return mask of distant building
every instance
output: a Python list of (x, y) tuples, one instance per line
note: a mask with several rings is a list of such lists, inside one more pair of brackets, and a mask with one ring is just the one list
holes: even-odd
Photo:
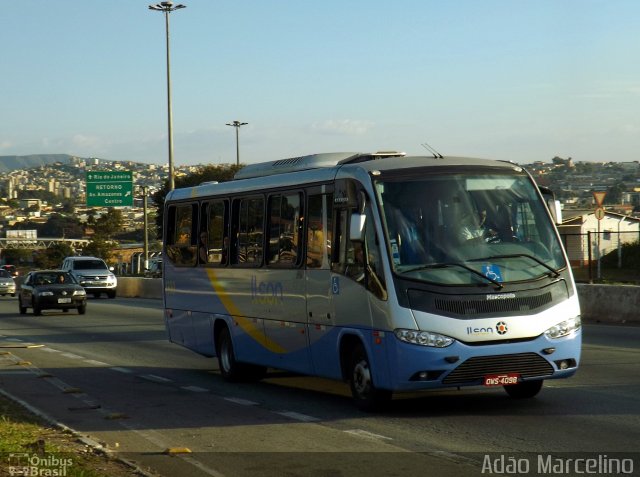
[[(603, 219), (599, 221), (595, 216), (594, 212), (574, 211), (572, 212), (582, 212), (567, 218), (558, 226), (558, 230), (562, 237), (571, 265), (585, 265), (589, 263), (589, 252), (591, 247), (591, 260), (596, 260), (598, 256), (598, 244), (600, 257), (615, 250), (622, 244), (635, 242), (640, 239), (640, 219), (634, 217), (606, 211)], [(589, 244), (589, 238), (591, 238), (591, 246)]]

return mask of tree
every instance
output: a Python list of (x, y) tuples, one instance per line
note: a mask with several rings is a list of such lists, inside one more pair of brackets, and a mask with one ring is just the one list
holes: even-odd
[(34, 253), (34, 259), (35, 265), (39, 268), (52, 269), (60, 267), (65, 257), (74, 255), (73, 250), (69, 244), (63, 243), (55, 244), (45, 250), (44, 252)]
[(96, 235), (92, 239), (83, 250), (83, 255), (92, 256), (96, 257), (101, 258), (106, 261), (109, 261), (115, 248), (115, 244), (111, 241), (106, 239), (102, 236)]
[(124, 221), (123, 218), (122, 213), (119, 209), (110, 208), (106, 214), (96, 220), (95, 221), (95, 235), (106, 239), (111, 238), (122, 230)]
[(82, 238), (84, 235), (84, 229), (79, 220), (74, 217), (72, 217), (60, 214), (52, 214), (46, 223), (37, 228), (39, 236), (44, 237)]
[[(244, 165), (234, 165), (227, 164), (223, 165), (210, 165), (204, 166), (196, 172), (188, 175), (175, 178), (175, 188), (181, 188), (197, 186), (205, 182), (217, 181), (218, 182), (224, 182), (232, 180), (236, 172), (244, 167)], [(157, 233), (158, 237), (162, 237), (164, 204), (166, 196), (169, 191), (169, 182), (167, 179), (162, 188), (152, 195), (152, 199), (157, 209), (156, 219)]]
[(622, 201), (622, 194), (626, 191), (626, 187), (623, 182), (619, 182), (607, 189), (607, 193), (605, 197), (604, 204), (620, 204)]

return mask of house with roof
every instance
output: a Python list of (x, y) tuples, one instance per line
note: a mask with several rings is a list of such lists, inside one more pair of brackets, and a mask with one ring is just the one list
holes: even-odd
[[(593, 211), (575, 211), (579, 213), (566, 218), (558, 228), (572, 266), (581, 266), (589, 264), (589, 259), (594, 260), (620, 248), (623, 244), (636, 242), (640, 240), (640, 219), (635, 217), (612, 212), (604, 211), (604, 216), (599, 220)], [(562, 211), (566, 216), (568, 211)]]

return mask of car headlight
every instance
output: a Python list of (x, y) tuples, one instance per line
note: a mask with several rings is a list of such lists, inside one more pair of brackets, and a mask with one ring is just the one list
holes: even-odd
[(82, 296), (86, 295), (86, 292), (83, 290), (76, 290), (73, 292), (73, 296)]
[(49, 291), (43, 291), (38, 294), (41, 296), (52, 296), (54, 295), (53, 292)]
[(550, 328), (545, 331), (545, 336), (551, 339), (557, 339), (568, 335), (576, 331), (581, 328), (581, 319), (579, 315), (577, 317), (566, 320)]
[(395, 335), (399, 340), (409, 343), (424, 346), (443, 348), (451, 345), (455, 340), (447, 336), (430, 332), (405, 329), (397, 329), (393, 331)]

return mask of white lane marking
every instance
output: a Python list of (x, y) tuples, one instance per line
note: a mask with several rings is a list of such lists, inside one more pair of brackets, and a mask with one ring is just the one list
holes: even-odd
[(24, 341), (22, 339), (14, 338), (6, 338), (5, 341), (16, 342), (20, 342)]
[(121, 367), (112, 367), (108, 369), (122, 373), (129, 374), (133, 373), (134, 372), (130, 369)]
[(41, 348), (42, 351), (53, 353), (61, 353), (61, 351), (56, 349), (45, 347)]
[(71, 353), (61, 353), (61, 356), (64, 356), (71, 359), (86, 359), (82, 356)]
[(225, 397), (224, 399), (230, 402), (232, 402), (238, 404), (247, 406), (251, 406), (258, 405), (259, 403), (244, 399), (240, 398)]
[(108, 364), (100, 361), (94, 360), (84, 360), (84, 362), (88, 364), (92, 364), (98, 366), (109, 366)]
[(392, 438), (377, 434), (373, 433), (360, 429), (351, 429), (353, 430), (349, 430), (343, 431), (346, 433), (369, 439), (382, 440), (393, 440)]
[(140, 378), (151, 381), (155, 382), (164, 383), (172, 382), (172, 380), (167, 378), (150, 374), (146, 375), (138, 375)]
[(289, 418), (303, 422), (313, 422), (320, 421), (320, 419), (315, 417), (295, 412), (285, 411), (280, 411), (275, 413)]
[(209, 392), (209, 390), (208, 389), (196, 386), (182, 386), (181, 389), (194, 392)]

